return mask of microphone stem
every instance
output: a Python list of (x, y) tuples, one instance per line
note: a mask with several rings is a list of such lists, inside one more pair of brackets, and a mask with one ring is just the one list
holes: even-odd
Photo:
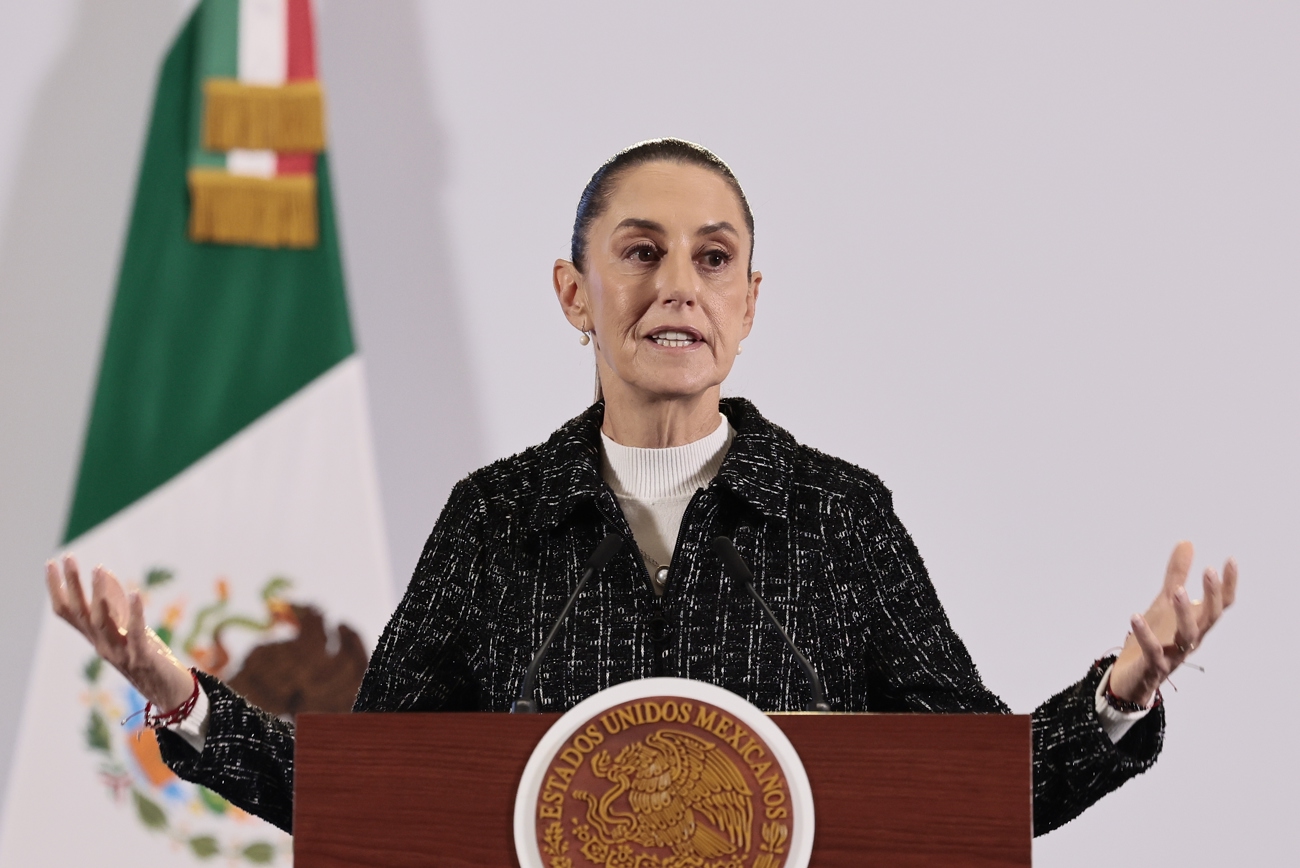
[(533, 697), (536, 678), (540, 665), (552, 643), (559, 633), (585, 584), (596, 571), (596, 567), (588, 566), (582, 573), (574, 590), (555, 622), (551, 630), (532, 659), (522, 682), (518, 696), (511, 709), (512, 713), (537, 713), (538, 709), (537, 704)]
[(810, 698), (805, 711), (828, 712), (832, 709), (825, 700), (822, 686), (819, 677), (810, 661), (799, 649), (763, 598), (757, 591), (752, 581), (744, 581), (745, 588), (749, 594), (761, 607), (770, 623), (776, 628), (805, 672), (809, 682)]
[(539, 669), (548, 649), (558, 634), (588, 580), (607, 564), (623, 544), (624, 540), (618, 533), (609, 533), (600, 542), (584, 566), (576, 586), (541, 646), (531, 660), (521, 684), (518, 696), (511, 708), (512, 713), (536, 713), (540, 709), (534, 697), (534, 687)]

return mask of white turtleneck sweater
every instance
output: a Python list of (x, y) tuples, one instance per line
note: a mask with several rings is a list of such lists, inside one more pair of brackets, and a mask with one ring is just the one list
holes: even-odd
[[(627, 519), (657, 593), (662, 594), (679, 529), (689, 502), (696, 491), (708, 485), (716, 475), (735, 437), (735, 433), (725, 416), (719, 413), (719, 425), (712, 433), (697, 441), (678, 447), (656, 448), (629, 447), (617, 443), (602, 433), (601, 476), (613, 491)], [(1104, 698), (1110, 675), (1109, 669), (1102, 678), (1095, 696), (1095, 706), (1102, 728), (1114, 743), (1148, 712), (1123, 713), (1111, 708)], [(205, 692), (200, 690), (198, 702), (186, 720), (168, 727), (179, 734), (197, 751), (202, 751), (209, 723), (209, 703)]]
[(727, 419), (719, 413), (719, 424), (714, 432), (701, 439), (682, 446), (659, 448), (628, 447), (615, 442), (602, 432), (601, 475), (613, 491), (628, 521), (657, 593), (661, 593), (684, 513), (694, 493), (709, 484), (718, 471), (735, 435)]

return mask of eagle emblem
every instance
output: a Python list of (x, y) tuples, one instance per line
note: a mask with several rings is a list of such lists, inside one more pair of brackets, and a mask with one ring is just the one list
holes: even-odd
[(516, 851), (522, 868), (807, 868), (811, 847), (812, 806), (801, 764), (779, 728), (745, 700), (713, 685), (681, 679), (652, 678), (619, 684), (579, 704), (552, 726), (526, 766), (516, 803)]
[(736, 764), (712, 743), (684, 731), (661, 729), (622, 747), (613, 759), (604, 749), (591, 756), (591, 774), (612, 784), (600, 796), (584, 791), (574, 791), (573, 796), (587, 803), (586, 819), (601, 850), (632, 842), (646, 848), (670, 848), (677, 864), (696, 865), (737, 856), (742, 860), (750, 853), (754, 811), (752, 792)]

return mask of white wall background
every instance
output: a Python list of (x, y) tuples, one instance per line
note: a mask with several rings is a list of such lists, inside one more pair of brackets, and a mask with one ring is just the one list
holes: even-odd
[[(1081, 675), (1090, 661), (1123, 640), (1128, 614), (1146, 607), (1176, 539), (1194, 539), (1202, 566), (1236, 554), (1244, 570), (1239, 604), (1196, 657), (1207, 673), (1181, 672), (1169, 693), (1169, 738), (1158, 766), (1035, 847), (1037, 865), (1086, 866), (1105, 856), (1136, 864), (1285, 864), (1295, 859), (1296, 697), (1291, 635), (1299, 598), (1293, 547), (1300, 530), (1300, 73), (1300, 6), (1265, 2), (981, 3), (477, 3), (322, 0), (320, 48), (330, 100), (335, 179), (356, 323), (367, 362), (391, 547), (401, 584), (453, 481), (474, 467), (536, 442), (587, 403), (591, 361), (557, 311), (548, 285), (551, 260), (565, 254), (576, 196), (595, 166), (621, 146), (662, 134), (702, 141), (729, 161), (745, 185), (758, 221), (757, 265), (765, 276), (756, 329), (726, 391), (747, 396), (804, 441), (877, 471), (891, 487), (951, 616), (992, 686), (1022, 713)], [(0, 584), (0, 774), (6, 770), (41, 599), (40, 563), (56, 547), (67, 508), (157, 66), (188, 5), (182, 0), (0, 0)]]

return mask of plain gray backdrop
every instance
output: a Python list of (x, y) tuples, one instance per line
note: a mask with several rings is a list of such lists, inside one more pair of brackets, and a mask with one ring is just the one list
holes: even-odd
[[(1195, 658), (1207, 671), (1176, 674), (1165, 751), (1156, 768), (1035, 845), (1036, 864), (1283, 864), (1295, 859), (1294, 628), (1297, 572), (1291, 550), (1300, 530), (1300, 52), (1300, 6), (1279, 2), (967, 3), (477, 3), (323, 0), (319, 50), (329, 98), (332, 163), (354, 320), (366, 367), (396, 587), (404, 582), (452, 483), (473, 468), (539, 441), (590, 400), (592, 361), (552, 299), (550, 264), (566, 254), (574, 204), (590, 173), (618, 148), (667, 134), (702, 142), (731, 162), (757, 216), (756, 267), (765, 273), (756, 326), (725, 392), (744, 395), (805, 442), (874, 470), (889, 484), (951, 617), (990, 686), (1025, 713), (1123, 640), (1129, 613), (1146, 608), (1176, 540), (1194, 539), (1200, 567), (1236, 554), (1243, 570), (1240, 601)], [(69, 500), (158, 66), (190, 4), (179, 0), (0, 0), (0, 583), (0, 774), (6, 773), (42, 601), (41, 564), (57, 547)]]

